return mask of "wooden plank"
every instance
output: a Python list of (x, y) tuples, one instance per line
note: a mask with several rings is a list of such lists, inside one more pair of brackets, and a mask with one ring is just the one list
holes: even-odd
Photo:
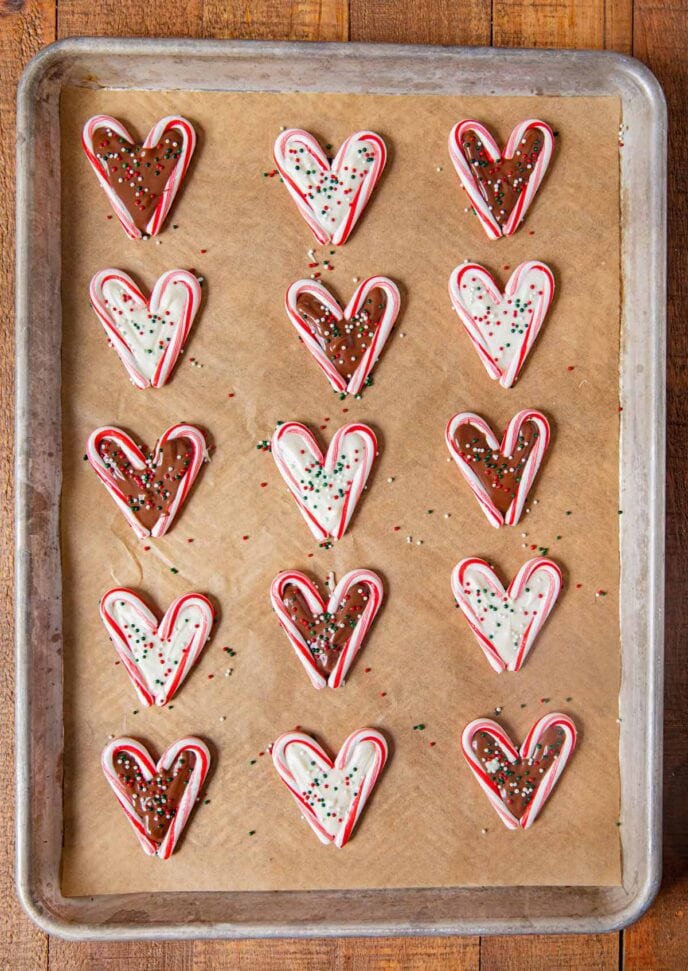
[(490, 45), (491, 0), (436, 0), (420, 2), (416, 0), (350, 0), (350, 40), (357, 41), (454, 45)]
[(617, 971), (619, 964), (619, 937), (616, 933), (611, 935), (584, 936), (568, 935), (482, 938), (481, 943), (480, 965), (481, 971), (566, 971), (574, 968), (579, 971)]
[[(14, 760), (14, 669), (10, 661), (13, 636), (13, 523), (14, 489), (13, 485), (14, 397), (14, 240), (15, 100), (16, 84), (25, 65), (40, 47), (54, 39), (54, 3), (47, 0), (30, 4), (6, 3), (0, 9), (0, 77), (3, 83), (0, 89), (0, 158), (0, 318), (3, 323), (0, 334), (0, 626), (3, 631), (3, 649), (7, 663), (0, 666), (0, 771), (11, 796)], [(6, 809), (0, 816), (0, 898), (3, 902), (0, 924), (0, 968), (47, 968), (48, 953), (47, 939), (24, 914), (15, 896), (14, 881), (14, 808), (5, 803)]]
[(495, 46), (510, 47), (535, 47), (602, 48), (607, 47), (630, 53), (633, 0), (545, 0), (535, 3), (519, 0), (494, 0), (492, 41)]
[[(688, 724), (685, 713), (688, 694), (688, 671), (685, 664), (685, 646), (688, 639), (688, 613), (685, 608), (688, 585), (686, 570), (688, 559), (688, 509), (684, 500), (687, 470), (688, 416), (685, 409), (688, 381), (685, 364), (688, 354), (688, 335), (683, 308), (688, 297), (688, 199), (682, 179), (670, 176), (669, 191), (668, 363), (667, 372), (667, 473), (665, 711), (664, 774), (664, 876), (662, 892), (647, 915), (624, 933), (623, 967), (632, 971), (685, 968), (688, 954), (688, 798), (688, 766), (685, 755), (688, 744)], [(688, 111), (684, 94), (688, 86), (688, 63), (684, 41), (688, 32), (688, 2), (680, 0), (667, 4), (636, 0), (634, 15), (634, 53), (653, 70), (664, 87), (669, 109), (669, 173), (680, 173), (688, 147)]]

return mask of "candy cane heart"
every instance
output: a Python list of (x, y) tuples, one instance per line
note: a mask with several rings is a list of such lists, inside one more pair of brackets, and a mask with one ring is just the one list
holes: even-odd
[(107, 115), (95, 115), (85, 123), (82, 133), (83, 149), (112, 208), (129, 237), (133, 239), (158, 235), (185, 176), (196, 144), (196, 135), (191, 123), (182, 117), (168, 116), (161, 119), (152, 127), (142, 144), (137, 144), (124, 125), (117, 119)]
[(463, 732), (461, 742), (463, 754), (472, 772), (505, 826), (510, 829), (528, 829), (535, 821), (567, 764), (576, 744), (577, 735), (574, 723), (567, 715), (552, 713), (541, 717), (532, 727), (520, 749), (516, 748), (502, 726), (490, 719), (478, 719), (467, 725)]
[(97, 429), (89, 436), (86, 447), (86, 458), (139, 538), (163, 536), (171, 527), (191, 489), (204, 461), (208, 459), (206, 440), (199, 428), (188, 424), (177, 424), (166, 430), (152, 451), (140, 448), (127, 433), (118, 428), (105, 426)]
[(344, 245), (364, 210), (385, 166), (387, 154), (384, 140), (375, 132), (361, 131), (351, 135), (342, 144), (334, 160), (330, 161), (313, 135), (301, 129), (289, 129), (280, 134), (274, 145), (274, 160), (286, 187), (319, 244)]
[(400, 309), (400, 295), (396, 284), (386, 277), (374, 276), (358, 285), (344, 312), (328, 289), (318, 281), (302, 279), (289, 286), (285, 299), (285, 306), (289, 317), (298, 334), (336, 392), (357, 395), (363, 390), (392, 330)]
[(470, 486), (492, 526), (513, 525), (518, 523), (528, 494), (542, 462), (550, 440), (550, 426), (544, 415), (534, 410), (523, 410), (514, 415), (506, 428), (501, 444), (486, 421), (474, 413), (458, 413), (449, 420), (444, 433), (447, 447), (459, 470)]
[(169, 746), (156, 763), (144, 745), (129, 737), (120, 737), (110, 741), (101, 754), (101, 764), (105, 777), (127, 817), (145, 853), (166, 860), (171, 856), (185, 828), (209, 769), (211, 760), (208, 748), (200, 739), (188, 735)]
[(192, 669), (211, 634), (215, 615), (214, 609), (207, 597), (197, 593), (189, 593), (174, 599), (160, 620), (134, 590), (119, 587), (107, 591), (100, 601), (100, 616), (121, 661), (134, 686), (143, 705), (164, 707), (174, 696)]
[(474, 120), (464, 120), (454, 126), (449, 136), (449, 151), (451, 159), (472, 205), (488, 237), (494, 239), (513, 235), (525, 217), (550, 163), (554, 145), (554, 136), (550, 126), (536, 119), (527, 119), (513, 129), (502, 155), (494, 137), (482, 123)]
[(274, 743), (272, 753), (275, 768), (297, 803), (301, 812), (322, 843), (332, 843), (341, 848), (347, 843), (374, 788), (388, 757), (387, 741), (379, 732), (371, 729), (363, 729), (354, 732), (345, 740), (334, 762), (312, 737), (300, 732), (291, 732), (281, 735)]
[(377, 452), (377, 439), (371, 428), (361, 423), (351, 423), (343, 426), (334, 434), (325, 457), (311, 432), (305, 425), (297, 422), (285, 422), (277, 427), (272, 438), (271, 451), (276, 464), (296, 502), (301, 513), (316, 539), (322, 542), (329, 537), (339, 539), (344, 535), (372, 468)]
[(383, 586), (380, 577), (370, 570), (359, 569), (351, 571), (341, 578), (326, 601), (311, 579), (299, 571), (286, 571), (276, 575), (271, 587), (271, 601), (279, 622), (314, 686), (336, 688), (343, 685), (352, 662), (362, 647), (365, 638), (380, 608), (383, 597)]
[(492, 567), (481, 558), (471, 557), (458, 562), (451, 573), (451, 585), (454, 596), (474, 635), (494, 670), (516, 672), (520, 669), (557, 601), (562, 586), (562, 574), (557, 564), (543, 557), (535, 557), (524, 563), (506, 590)]
[(93, 308), (101, 322), (108, 337), (134, 384), (138, 389), (159, 388), (166, 384), (183, 349), (201, 301), (201, 287), (197, 277), (185, 270), (169, 270), (157, 280), (150, 297), (146, 297), (129, 276), (121, 270), (109, 268), (96, 273), (90, 282), (90, 297)]

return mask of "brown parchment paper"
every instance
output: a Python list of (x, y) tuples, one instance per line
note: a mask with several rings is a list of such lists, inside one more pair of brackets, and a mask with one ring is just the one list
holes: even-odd
[[(64, 393), (63, 531), (65, 659), (64, 893), (71, 895), (133, 891), (545, 884), (608, 885), (620, 882), (618, 755), (618, 369), (619, 335), (618, 102), (611, 98), (494, 98), (134, 92), (67, 89), (62, 102)], [(339, 400), (301, 344), (283, 310), (284, 290), (307, 274), (312, 237), (278, 178), (269, 178), (272, 144), (282, 126), (305, 127), (336, 147), (351, 131), (372, 127), (389, 143), (388, 168), (350, 242), (342, 250), (315, 247), (324, 280), (345, 304), (358, 277), (389, 274), (402, 287), (403, 313), (362, 400)], [(80, 149), (80, 126), (97, 111), (117, 115), (142, 136), (165, 113), (182, 113), (198, 127), (200, 145), (182, 193), (158, 240), (130, 242), (117, 223)], [(100, 424), (122, 425), (151, 446), (164, 428), (181, 419), (204, 426), (217, 448), (169, 537), (139, 543), (83, 458), (86, 435)], [(312, 688), (268, 605), (270, 580), (282, 568), (303, 568), (319, 578), (361, 566), (381, 571), (387, 599), (344, 690), (317, 692)], [(193, 268), (205, 277), (203, 306), (172, 382), (161, 391), (135, 391), (88, 303), (88, 281), (94, 272), (109, 265), (126, 270), (147, 289), (169, 267)], [(98, 600), (112, 584), (135, 586), (164, 609), (173, 597), (189, 590), (207, 592), (221, 605), (221, 620), (197, 667), (168, 709), (142, 709), (99, 621)], [(214, 769), (182, 843), (169, 863), (145, 857), (101, 773), (99, 755), (109, 736), (127, 733), (143, 739), (157, 752), (184, 733), (206, 738), (215, 753)], [(281, 418), (306, 421), (326, 443), (344, 420), (367, 420), (380, 437), (381, 456), (348, 535), (332, 550), (319, 549), (267, 454), (255, 448)], [(356, 727), (378, 726), (390, 740), (391, 758), (353, 839), (343, 851), (320, 845), (275, 774), (266, 747), (278, 734), (299, 724), (333, 752)], [(458, 742), (464, 724), (496, 710), (516, 741), (548, 709), (569, 712), (580, 726), (580, 746), (534, 829), (513, 833), (503, 827), (463, 761)], [(513, 239), (490, 242), (471, 213), (447, 155), (447, 132), (463, 116), (484, 119), (504, 143), (514, 123), (528, 116), (544, 117), (558, 132), (555, 160), (523, 227)], [(536, 258), (556, 271), (557, 298), (516, 388), (506, 391), (490, 381), (450, 306), (446, 282), (453, 267), (467, 258), (485, 264), (503, 283), (519, 261)], [(507, 581), (528, 557), (544, 546), (565, 570), (564, 595), (521, 673), (497, 675), (490, 669), (451, 597), (450, 570), (460, 558), (475, 554), (489, 558)], [(553, 441), (521, 525), (494, 531), (447, 454), (443, 439), (445, 422), (456, 410), (477, 410), (498, 430), (522, 407), (541, 407), (553, 422)]]

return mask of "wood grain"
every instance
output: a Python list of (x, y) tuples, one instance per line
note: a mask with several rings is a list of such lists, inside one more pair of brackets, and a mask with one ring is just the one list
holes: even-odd
[[(670, 157), (677, 168), (688, 150), (688, 115), (685, 105), (688, 68), (684, 42), (688, 26), (686, 0), (661, 5), (649, 0), (540, 0), (536, 3), (501, 0), (326, 0), (320, 2), (192, 0), (167, 6), (162, 18), (156, 6), (130, 0), (62, 0), (0, 0), (0, 277), (0, 308), (4, 324), (0, 337), (0, 482), (0, 616), (6, 636), (4, 649), (9, 656), (12, 626), (12, 451), (13, 339), (12, 335), (14, 88), (24, 63), (42, 46), (58, 35), (101, 34), (128, 36), (200, 36), (319, 40), (359, 40), (425, 43), (589, 47), (631, 50), (657, 73), (667, 92), (672, 118)], [(681, 310), (688, 296), (688, 202), (683, 184), (676, 180), (671, 192), (669, 306), (670, 337), (668, 423), (667, 633), (665, 879), (662, 893), (648, 915), (623, 935), (623, 950), (619, 952), (619, 936), (494, 939), (471, 939), (347, 941), (92, 945), (48, 941), (21, 912), (13, 893), (13, 819), (6, 811), (0, 824), (0, 891), (3, 900), (0, 966), (20, 969), (138, 969), (311, 968), (394, 968), (511, 969), (603, 968), (621, 966), (628, 969), (683, 968), (688, 962), (688, 799), (688, 767), (685, 759), (688, 737), (684, 708), (688, 684), (683, 652), (688, 633), (687, 595), (688, 519), (684, 497), (688, 424), (685, 408), (688, 338)], [(0, 670), (0, 728), (2, 769), (9, 778), (13, 755), (13, 675), (9, 663)]]
[[(0, 605), (0, 628), (4, 633), (2, 649), (5, 661), (0, 666), (0, 770), (8, 785), (14, 774), (14, 672), (11, 660), (14, 628), (13, 617), (14, 549), (13, 526), (14, 489), (13, 485), (14, 395), (14, 212), (15, 88), (24, 66), (41, 47), (54, 39), (55, 4), (46, 0), (29, 4), (4, 4), (0, 9), (0, 195), (0, 355)], [(3, 902), (0, 919), (0, 968), (47, 968), (48, 954), (48, 938), (35, 927), (24, 914), (16, 898), (14, 888), (14, 816), (7, 804), (0, 816), (0, 898)]]
[(430, 2), (419, 2), (415, 0), (350, 0), (350, 40), (355, 41), (455, 45), (488, 45), (490, 41), (490, 27), (491, 7), (490, 0), (465, 0), (459, 3), (454, 0), (434, 0)]

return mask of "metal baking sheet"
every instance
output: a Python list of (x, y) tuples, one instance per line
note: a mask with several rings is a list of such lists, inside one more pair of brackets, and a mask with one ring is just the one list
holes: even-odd
[[(101, 38), (64, 40), (47, 48), (27, 66), (18, 94), (17, 289), (17, 525), (16, 594), (17, 726), (17, 884), (19, 896), (30, 916), (46, 931), (73, 939), (229, 938), (238, 937), (600, 932), (620, 928), (641, 916), (658, 890), (661, 861), (661, 767), (663, 604), (666, 109), (661, 89), (652, 74), (636, 60), (612, 53), (252, 42), (130, 40)], [(63, 819), (53, 792), (61, 787), (63, 735), (61, 568), (59, 543), (60, 443), (60, 174), (57, 154), (46, 157), (40, 146), (59, 141), (59, 98), (66, 84), (116, 88), (234, 91), (319, 91), (485, 95), (616, 95), (621, 99), (625, 148), (621, 158), (622, 314), (620, 366), (621, 431), (620, 456), (621, 648), (620, 741), (623, 884), (618, 887), (504, 887), (308, 892), (174, 892), (63, 898), (59, 880)]]

